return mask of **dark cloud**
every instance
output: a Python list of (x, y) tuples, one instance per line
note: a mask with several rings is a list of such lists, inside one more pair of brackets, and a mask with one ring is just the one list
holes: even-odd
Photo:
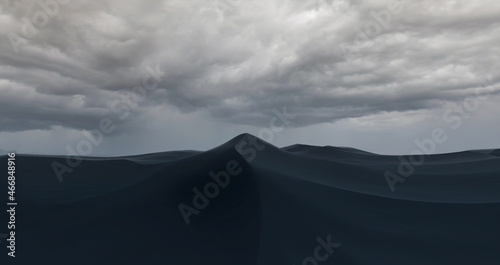
[[(382, 113), (399, 113), (403, 119), (408, 112), (440, 109), (448, 102), (461, 102), (465, 97), (474, 95), (474, 89), (482, 86), (476, 79), (490, 75), (489, 83), (496, 94), (500, 80), (500, 22), (498, 18), (500, 7), (499, 1), (402, 1), (402, 12), (391, 15), (386, 27), (377, 22), (379, 33), (369, 33), (377, 19), (372, 15), (387, 12), (390, 0), (268, 1), (217, 0), (205, 1), (149, 1), (129, 0), (124, 3), (117, 0), (59, 3), (59, 10), (50, 16), (46, 25), (38, 26), (35, 36), (27, 37), (26, 19), (31, 20), (44, 10), (36, 1), (5, 1), (0, 17), (2, 41), (0, 45), (0, 131), (11, 132), (39, 129), (46, 130), (59, 126), (70, 129), (85, 130), (95, 129), (103, 117), (113, 117), (119, 128), (116, 133), (124, 132), (130, 127), (125, 125), (157, 110), (159, 106), (173, 106), (181, 113), (187, 114), (202, 111), (215, 121), (230, 124), (266, 126), (274, 108), (286, 107), (298, 115), (292, 127), (301, 127), (353, 118), (368, 117)], [(166, 73), (160, 86), (148, 93), (146, 100), (129, 104), (130, 114), (126, 119), (116, 119), (120, 115), (112, 110), (113, 103), (122, 102), (130, 89), (141, 85), (149, 67), (157, 67)], [(26, 43), (14, 48), (11, 44), (12, 36), (24, 37)]]

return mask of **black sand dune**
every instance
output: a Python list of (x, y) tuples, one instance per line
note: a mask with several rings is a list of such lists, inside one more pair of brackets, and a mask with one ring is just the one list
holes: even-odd
[[(243, 154), (235, 149), (240, 143), (253, 141), (250, 135), (241, 135), (226, 143), (206, 152), (186, 151), (113, 158), (87, 158), (59, 183), (51, 165), (55, 161), (65, 164), (65, 157), (18, 155), (17, 160), (17, 180), (16, 259), (8, 258), (5, 252), (1, 257), (1, 264), (142, 264), (229, 264), (234, 265), (257, 264), (267, 265), (294, 264), (380, 264), (388, 265), (500, 264), (500, 150), (489, 153), (474, 151), (428, 156), (403, 183), (398, 183), (394, 192), (389, 189), (383, 173), (388, 170), (397, 174), (400, 163), (397, 156), (384, 156), (347, 148), (323, 147), (296, 145), (280, 149), (261, 141), (243, 146)], [(212, 198), (196, 199), (200, 210), (193, 204), (194, 188), (202, 192), (208, 182)], [(222, 171), (218, 180), (227, 186), (217, 185), (211, 176)], [(321, 246), (320, 240), (331, 241), (329, 246)], [(181, 214), (180, 204), (185, 213), (192, 213), (187, 218)]]

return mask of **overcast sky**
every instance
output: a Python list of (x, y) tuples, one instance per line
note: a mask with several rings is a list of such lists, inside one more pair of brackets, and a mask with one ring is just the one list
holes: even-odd
[[(437, 127), (445, 132), (448, 140), (437, 144), (436, 153), (473, 149), (500, 148), (500, 0), (465, 1), (313, 0), (272, 0), (266, 1), (222, 0), (151, 0), (67, 1), (39, 1), (5, 0), (0, 3), (0, 148), (25, 153), (66, 155), (66, 145), (74, 148), (85, 138), (84, 133), (99, 129), (103, 118), (114, 131), (102, 133), (105, 140), (93, 147), (91, 155), (122, 155), (184, 149), (208, 150), (243, 132), (259, 135), (279, 147), (298, 143), (317, 145), (347, 146), (384, 154), (404, 154), (416, 149), (415, 141), (430, 138)], [(269, 125), (272, 120), (277, 127), (283, 124), (275, 112), (283, 112), (285, 107), (289, 119), (283, 131)]]

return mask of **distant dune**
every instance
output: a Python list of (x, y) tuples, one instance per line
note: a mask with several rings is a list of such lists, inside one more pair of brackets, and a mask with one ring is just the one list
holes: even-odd
[[(426, 156), (422, 165), (413, 166), (414, 172), (395, 186), (394, 192), (387, 186), (386, 171), (397, 175), (403, 161), (410, 161), (410, 157), (378, 155), (350, 148), (324, 147), (301, 145), (278, 148), (248, 134), (243, 134), (209, 151), (181, 151), (113, 158), (86, 158), (59, 182), (52, 167), (54, 161), (66, 166), (66, 157), (18, 155), (17, 160), (16, 264), (159, 264), (186, 265), (205, 264), (258, 265), (305, 264), (428, 265), (459, 264), (498, 265), (500, 260), (500, 151), (485, 152), (473, 151)], [(8, 259), (7, 254), (2, 254), (0, 259)]]

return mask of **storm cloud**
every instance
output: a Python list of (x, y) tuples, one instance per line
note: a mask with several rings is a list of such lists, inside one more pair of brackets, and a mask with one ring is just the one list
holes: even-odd
[[(177, 120), (189, 120), (189, 124), (215, 123), (219, 126), (244, 126), (239, 128), (267, 127), (275, 109), (285, 108), (298, 116), (289, 125), (299, 132), (318, 126), (343, 126), (364, 123), (380, 123), (391, 118), (397, 123), (411, 122), (415, 116), (425, 119), (441, 118), (443, 111), (480, 91), (489, 95), (491, 100), (497, 100), (500, 89), (500, 1), (392, 1), (388, 0), (366, 1), (359, 0), (265, 1), (224, 0), (117, 1), (3, 1), (0, 17), (0, 96), (0, 134), (10, 139), (13, 133), (32, 135), (45, 131), (84, 131), (98, 128), (100, 120), (106, 117), (113, 118), (117, 129), (114, 133), (116, 139), (135, 130), (153, 125), (153, 118), (166, 116), (174, 127)], [(148, 90), (145, 98), (134, 102), (134, 87), (143, 85), (152, 68), (163, 74), (156, 88)], [(492, 104), (479, 119), (491, 120), (498, 115), (499, 108)], [(128, 108), (127, 118), (122, 118), (117, 106), (126, 101)], [(167, 134), (170, 129), (163, 127), (155, 129)], [(292, 144), (294, 138), (292, 134), (287, 136)]]

